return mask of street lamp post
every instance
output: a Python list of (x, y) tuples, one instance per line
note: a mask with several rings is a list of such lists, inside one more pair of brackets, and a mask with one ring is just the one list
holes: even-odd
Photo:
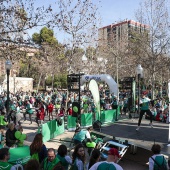
[(136, 72), (138, 76), (138, 116), (140, 113), (140, 78), (144, 77), (143, 76), (143, 69), (140, 64), (139, 64), (136, 69)]
[(15, 91), (16, 87), (16, 82), (15, 81), (16, 77), (16, 74), (13, 75), (14, 85), (14, 95), (15, 93), (16, 89)]
[(10, 60), (7, 60), (5, 63), (5, 67), (7, 74), (7, 99), (6, 103), (7, 101), (6, 106), (6, 112), (8, 116), (9, 113), (9, 80), (10, 70), (12, 66), (12, 64)]

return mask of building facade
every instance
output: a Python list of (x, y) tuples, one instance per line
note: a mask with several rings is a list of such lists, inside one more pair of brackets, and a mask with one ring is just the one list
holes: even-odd
[(148, 32), (149, 34), (149, 26), (132, 20), (126, 20), (106, 26), (99, 29), (99, 46), (104, 45), (109, 45), (114, 44), (116, 46), (123, 47), (128, 44), (129, 38), (132, 38), (132, 32), (134, 32), (134, 31), (138, 33)]

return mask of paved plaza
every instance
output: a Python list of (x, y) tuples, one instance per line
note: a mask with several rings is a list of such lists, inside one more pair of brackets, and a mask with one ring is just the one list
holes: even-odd
[[(148, 169), (147, 163), (149, 158), (152, 154), (150, 150), (151, 146), (154, 142), (161, 144), (164, 153), (167, 152), (168, 147), (166, 147), (167, 145), (168, 128), (168, 124), (156, 122), (154, 122), (154, 128), (150, 128), (149, 124), (148, 126), (149, 121), (144, 119), (142, 122), (141, 128), (139, 132), (136, 132), (137, 119), (123, 119), (113, 124), (107, 125), (103, 125), (102, 128), (102, 133), (104, 133), (109, 135), (114, 136), (117, 138), (126, 139), (131, 142), (135, 143), (138, 146), (136, 154), (131, 154), (131, 152), (130, 147), (119, 163), (123, 168), (125, 170), (144, 170)], [(66, 130), (65, 130), (64, 134), (62, 134), (47, 142), (45, 142), (46, 147), (49, 148), (53, 148), (57, 150), (60, 144), (65, 144), (69, 150), (72, 146), (70, 142), (74, 134), (74, 132), (70, 132)], [(37, 132), (38, 127), (36, 123), (34, 122), (30, 126), (30, 122), (26, 120), (22, 124), (24, 131), (27, 135), (27, 140), (23, 143), (26, 145), (30, 145), (34, 137)]]

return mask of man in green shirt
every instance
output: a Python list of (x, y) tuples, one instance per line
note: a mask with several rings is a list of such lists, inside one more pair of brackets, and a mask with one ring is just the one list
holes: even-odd
[(56, 157), (55, 150), (53, 148), (49, 148), (51, 149), (48, 149), (47, 155), (47, 159), (46, 157), (43, 162), (41, 164), (41, 168), (44, 170), (52, 170), (55, 166), (60, 165), (61, 165), (60, 160)]
[(12, 165), (8, 163), (9, 158), (10, 160), (10, 156), (9, 149), (7, 148), (3, 148), (1, 149), (0, 150), (0, 169), (3, 170), (10, 170), (12, 166)]

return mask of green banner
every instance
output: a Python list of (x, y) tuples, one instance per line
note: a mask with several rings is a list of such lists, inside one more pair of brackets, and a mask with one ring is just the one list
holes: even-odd
[(92, 126), (92, 113), (83, 113), (85, 114), (81, 114), (81, 127), (87, 127)]
[(30, 157), (30, 151), (29, 146), (22, 146), (24, 147), (10, 148), (9, 153), (10, 151), (10, 160), (9, 158), (8, 162), (14, 165), (15, 164), (20, 164), (24, 165), (25, 164), (29, 161)]
[(67, 117), (67, 127), (68, 131), (74, 131), (76, 128), (76, 119), (78, 118), (74, 117), (73, 117), (69, 115)]
[(42, 125), (42, 132), (43, 138), (43, 142), (50, 141), (48, 140), (52, 139), (61, 134), (64, 133), (64, 121), (62, 117), (61, 120), (62, 118), (63, 122), (61, 126), (58, 126), (57, 121), (55, 120), (50, 121)]
[[(116, 109), (112, 110), (107, 110), (101, 111), (101, 120), (99, 120), (103, 123), (115, 122), (116, 116)], [(119, 116), (120, 112), (120, 108), (118, 106), (117, 112), (117, 116)]]

